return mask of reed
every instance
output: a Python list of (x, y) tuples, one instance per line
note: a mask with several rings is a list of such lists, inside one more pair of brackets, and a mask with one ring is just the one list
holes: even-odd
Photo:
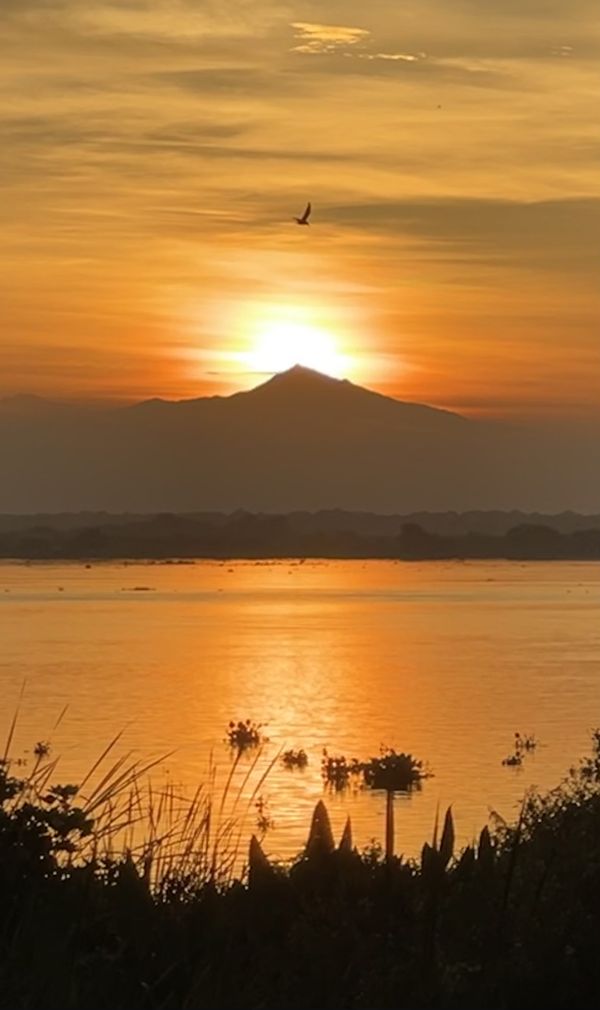
[(220, 793), (213, 759), (205, 783), (188, 799), (171, 782), (159, 788), (150, 781), (158, 759), (142, 762), (116, 751), (119, 735), (109, 743), (80, 785), (55, 785), (58, 762), (46, 745), (37, 748), (26, 774), (9, 753), (17, 721), (13, 719), (0, 773), (0, 1010), (98, 1010), (120, 1005), (135, 1010), (170, 1010), (296, 1007), (487, 1007), (492, 1008), (595, 1006), (600, 998), (600, 974), (594, 938), (600, 928), (600, 733), (593, 736), (592, 752), (555, 791), (526, 796), (518, 822), (485, 827), (476, 842), (461, 851), (456, 850), (454, 816), (450, 807), (436, 823), (418, 862), (355, 848), (349, 820), (337, 842), (324, 801), (317, 803), (303, 851), (287, 867), (271, 861), (255, 835), (246, 849), (250, 814), (281, 751), (268, 761), (260, 747), (253, 750), (247, 765), (235, 754)]

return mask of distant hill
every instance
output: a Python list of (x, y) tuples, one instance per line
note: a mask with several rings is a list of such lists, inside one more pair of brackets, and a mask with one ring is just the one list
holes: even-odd
[(177, 513), (166, 512), (157, 514), (93, 512), (61, 513), (0, 514), (0, 533), (38, 534), (42, 531), (75, 534), (82, 530), (102, 529), (106, 532), (132, 527), (166, 531), (198, 529), (198, 525), (215, 529), (225, 528), (242, 521), (285, 520), (288, 529), (298, 535), (351, 533), (366, 537), (396, 537), (406, 525), (418, 525), (427, 533), (447, 537), (472, 535), (505, 536), (511, 529), (527, 526), (548, 527), (564, 536), (600, 528), (600, 513), (584, 515), (573, 512), (554, 514), (492, 511), (456, 512), (415, 512), (406, 514), (384, 515), (367, 512), (352, 512), (335, 509), (314, 512), (296, 511), (281, 516), (265, 513), (253, 514), (240, 509), (230, 513), (211, 512)]
[(146, 513), (250, 510), (258, 512), (284, 512), (335, 509), (399, 514), (418, 511), (513, 510), (559, 512), (571, 507), (585, 513), (600, 509), (600, 439), (590, 436), (587, 440), (559, 430), (551, 434), (468, 420), (453, 412), (401, 401), (297, 366), (244, 393), (172, 402), (155, 398), (132, 406), (102, 409), (52, 403), (35, 397), (14, 397), (0, 401), (0, 513), (97, 511)]
[(24, 519), (3, 517), (0, 527), (0, 558), (36, 560), (78, 559), (83, 560), (141, 559), (169, 561), (202, 558), (380, 558), (417, 560), (444, 559), (600, 560), (600, 522), (590, 517), (568, 532), (544, 522), (520, 521), (503, 531), (460, 531), (456, 523), (453, 531), (444, 533), (408, 519), (325, 512), (312, 514), (268, 515), (238, 511), (228, 515), (203, 513), (194, 515), (114, 516), (70, 516)]

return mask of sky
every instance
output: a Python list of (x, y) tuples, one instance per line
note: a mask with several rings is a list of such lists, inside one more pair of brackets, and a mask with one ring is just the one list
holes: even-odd
[[(31, 393), (57, 398), (138, 400), (150, 396), (177, 398), (234, 392), (297, 360), (393, 395), (488, 418), (600, 418), (600, 116), (600, 13), (595, 0), (274, 0), (2, 0), (0, 86), (2, 213), (0, 248), (0, 395)], [(309, 228), (294, 224), (309, 198), (314, 206)]]

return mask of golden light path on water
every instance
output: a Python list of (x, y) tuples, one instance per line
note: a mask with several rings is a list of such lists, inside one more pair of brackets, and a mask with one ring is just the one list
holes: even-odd
[[(301, 849), (314, 803), (324, 795), (320, 771), (321, 750), (362, 758), (376, 754), (382, 744), (409, 751), (429, 764), (434, 774), (417, 794), (397, 799), (397, 850), (414, 856), (431, 832), (437, 805), (453, 804), (460, 844), (470, 841), (494, 809), (509, 819), (516, 816), (518, 802), (528, 786), (553, 787), (585, 751), (590, 730), (600, 722), (600, 569), (591, 563), (429, 563), (285, 561), (279, 562), (198, 563), (190, 565), (57, 564), (0, 566), (0, 683), (4, 700), (2, 729), (7, 731), (24, 678), (27, 682), (12, 753), (21, 753), (49, 736), (60, 759), (57, 780), (77, 782), (119, 730), (125, 729), (114, 755), (130, 751), (144, 759), (175, 751), (153, 774), (156, 785), (169, 781), (189, 796), (206, 776), (211, 752), (218, 769), (217, 793), (229, 772), (231, 759), (224, 737), (229, 719), (248, 718), (263, 723), (268, 740), (246, 785), (247, 798), (280, 747), (305, 748), (310, 760), (305, 771), (290, 771), (276, 763), (261, 788), (275, 825), (264, 843), (270, 852), (285, 858)], [(326, 796), (335, 831), (339, 833), (349, 811), (358, 845), (383, 837), (383, 795), (360, 792)], [(541, 743), (519, 772), (502, 766), (516, 731), (535, 734)], [(251, 758), (244, 756), (235, 773), (234, 789), (244, 780)], [(54, 734), (51, 727), (65, 704), (69, 709)], [(256, 814), (252, 809), (244, 829), (250, 835)]]

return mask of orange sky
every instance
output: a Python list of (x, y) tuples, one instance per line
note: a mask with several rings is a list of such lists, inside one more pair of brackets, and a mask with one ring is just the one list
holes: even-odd
[[(181, 397), (245, 389), (285, 359), (286, 341), (337, 364), (348, 377), (394, 395), (473, 413), (505, 416), (600, 415), (600, 212), (599, 27), (596, 0), (454, 0), (370, 0), (87, 0), (1, 0), (0, 23), (5, 53), (0, 70), (3, 206), (0, 264), (0, 395), (26, 391), (58, 397)], [(310, 197), (314, 204), (313, 225), (300, 229), (291, 222)]]

